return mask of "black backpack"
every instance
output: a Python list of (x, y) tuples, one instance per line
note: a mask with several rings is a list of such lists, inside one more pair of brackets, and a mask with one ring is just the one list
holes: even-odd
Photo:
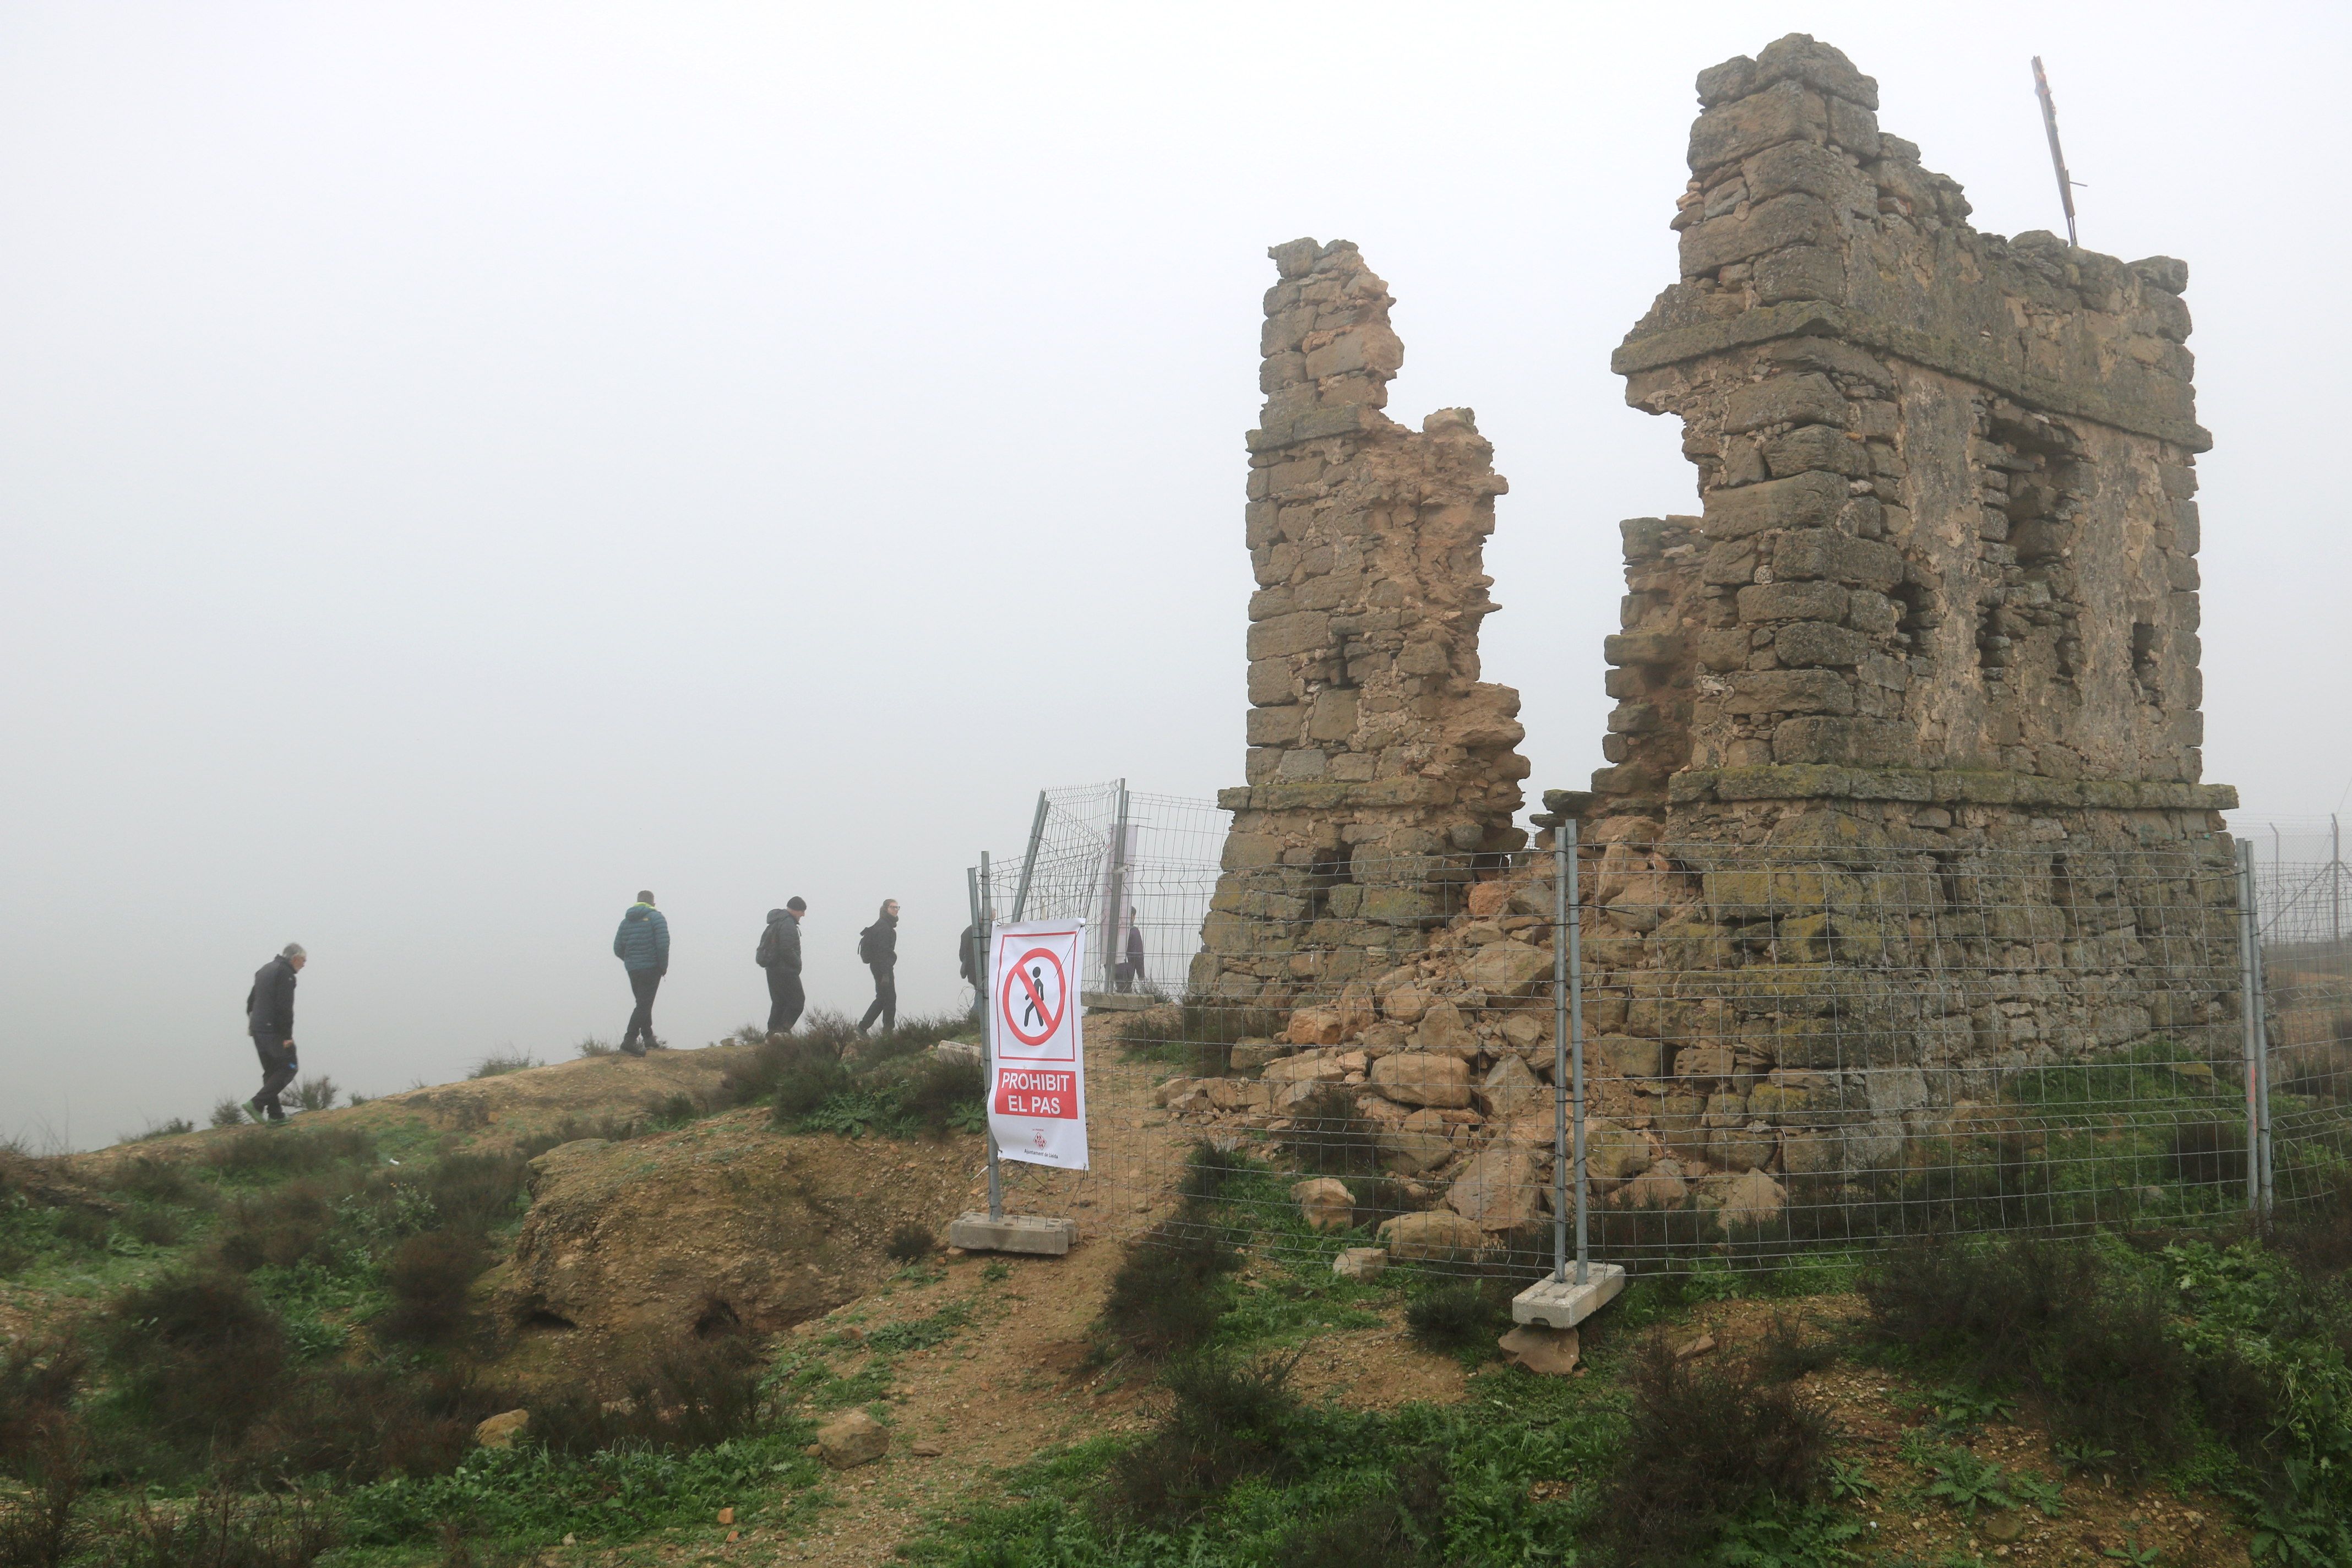
[(869, 965), (877, 961), (875, 938), (878, 923), (864, 929), (859, 934), (857, 952), (860, 962)]

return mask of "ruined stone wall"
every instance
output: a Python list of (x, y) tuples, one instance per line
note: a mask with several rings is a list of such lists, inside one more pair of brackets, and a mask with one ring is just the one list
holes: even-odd
[(1628, 584), (1622, 633), (1608, 643), (1613, 711), (1593, 811), (1675, 819), (1666, 837), (1717, 832), (1702, 806), (1736, 800), (1910, 802), (1932, 827), (1958, 808), (2072, 813), (2076, 824), (2178, 836), (2207, 833), (2230, 792), (2200, 787), (2201, 733), (2194, 455), (2210, 444), (2193, 418), (2185, 264), (2163, 257), (2126, 264), (2038, 233), (2009, 240), (1970, 229), (1959, 185), (1920, 166), (1918, 149), (1876, 127), (1877, 86), (1833, 49), (1798, 34), (1701, 74), (1687, 187), (1677, 206), (1682, 271), (1613, 356), (1635, 407), (1681, 417), (1703, 513), (1623, 524)]
[(1261, 426), (1251, 433), (1246, 538), (1259, 587), (1250, 603), (1246, 784), (1220, 796), (1234, 816), (1192, 989), (1225, 998), (1278, 1000), (1301, 986), (1340, 981), (1421, 945), (1421, 933), (1459, 906), (1451, 895), (1478, 861), (1525, 843), (1512, 822), (1528, 765), (1512, 750), (1522, 735), (1515, 690), (1479, 680), (1478, 626), (1494, 608), (1480, 556), (1506, 485), (1468, 409), (1439, 410), (1414, 433), (1381, 413), (1403, 346), (1388, 323), (1392, 297), (1349, 242), (1300, 240), (1272, 248), (1280, 279), (1265, 296)]

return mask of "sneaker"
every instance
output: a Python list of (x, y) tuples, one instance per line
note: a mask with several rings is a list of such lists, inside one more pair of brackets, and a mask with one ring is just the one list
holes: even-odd
[(642, 1058), (646, 1056), (647, 1047), (641, 1044), (624, 1044), (619, 1048), (625, 1054), (636, 1058)]
[(285, 1125), (290, 1119), (281, 1108), (270, 1107), (268, 1115), (268, 1123), (272, 1126)]
[(252, 1117), (257, 1121), (264, 1119), (267, 1113), (257, 1096), (246, 1101), (246, 1106)]

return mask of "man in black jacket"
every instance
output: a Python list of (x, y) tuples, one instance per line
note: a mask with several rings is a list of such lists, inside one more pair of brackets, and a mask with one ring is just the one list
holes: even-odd
[(262, 1088), (247, 1104), (254, 1115), (278, 1123), (287, 1120), (278, 1096), (299, 1071), (293, 1034), (293, 1008), (297, 973), (308, 963), (306, 951), (299, 943), (291, 943), (257, 972), (246, 1003), (249, 1029), (263, 1073)]
[(896, 999), (895, 984), (896, 931), (900, 909), (897, 900), (887, 900), (882, 902), (877, 921), (860, 933), (859, 956), (874, 974), (876, 995), (857, 1027), (862, 1036), (880, 1016), (886, 1034), (895, 1028)]
[(803, 899), (794, 895), (782, 909), (769, 910), (765, 930), (755, 952), (755, 962), (766, 971), (772, 1006), (767, 1026), (770, 1035), (789, 1034), (806, 1005), (802, 981), (803, 958), (800, 922), (807, 906)]

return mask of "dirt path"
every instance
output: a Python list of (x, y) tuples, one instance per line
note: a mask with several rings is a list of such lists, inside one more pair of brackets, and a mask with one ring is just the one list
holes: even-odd
[[(663, 1561), (812, 1563), (830, 1568), (875, 1568), (896, 1561), (896, 1546), (969, 1500), (1004, 1498), (998, 1477), (1055, 1447), (1146, 1426), (1155, 1394), (1151, 1369), (1128, 1362), (1098, 1363), (1091, 1335), (1129, 1237), (1172, 1207), (1168, 1186), (1192, 1135), (1149, 1104), (1149, 1089), (1164, 1072), (1102, 1050), (1088, 1057), (1093, 1168), (1085, 1173), (1024, 1169), (1008, 1184), (1008, 1209), (1076, 1217), (1082, 1239), (1063, 1259), (953, 1254), (922, 1283), (903, 1279), (803, 1326), (790, 1339), (814, 1348), (830, 1338), (927, 1318), (963, 1302), (972, 1318), (951, 1340), (898, 1358), (890, 1405), (895, 1441), (887, 1458), (831, 1478), (835, 1505), (789, 1525), (745, 1528), (730, 1544), (718, 1527), (702, 1542), (679, 1541), (661, 1552)], [(1379, 1328), (1328, 1331), (1315, 1340), (1296, 1373), (1300, 1391), (1363, 1409), (1459, 1399), (1465, 1376), (1459, 1363), (1413, 1347), (1398, 1319)], [(865, 1363), (855, 1352), (832, 1363), (846, 1375)], [(974, 1207), (984, 1203), (984, 1178), (977, 1172), (971, 1192)]]

